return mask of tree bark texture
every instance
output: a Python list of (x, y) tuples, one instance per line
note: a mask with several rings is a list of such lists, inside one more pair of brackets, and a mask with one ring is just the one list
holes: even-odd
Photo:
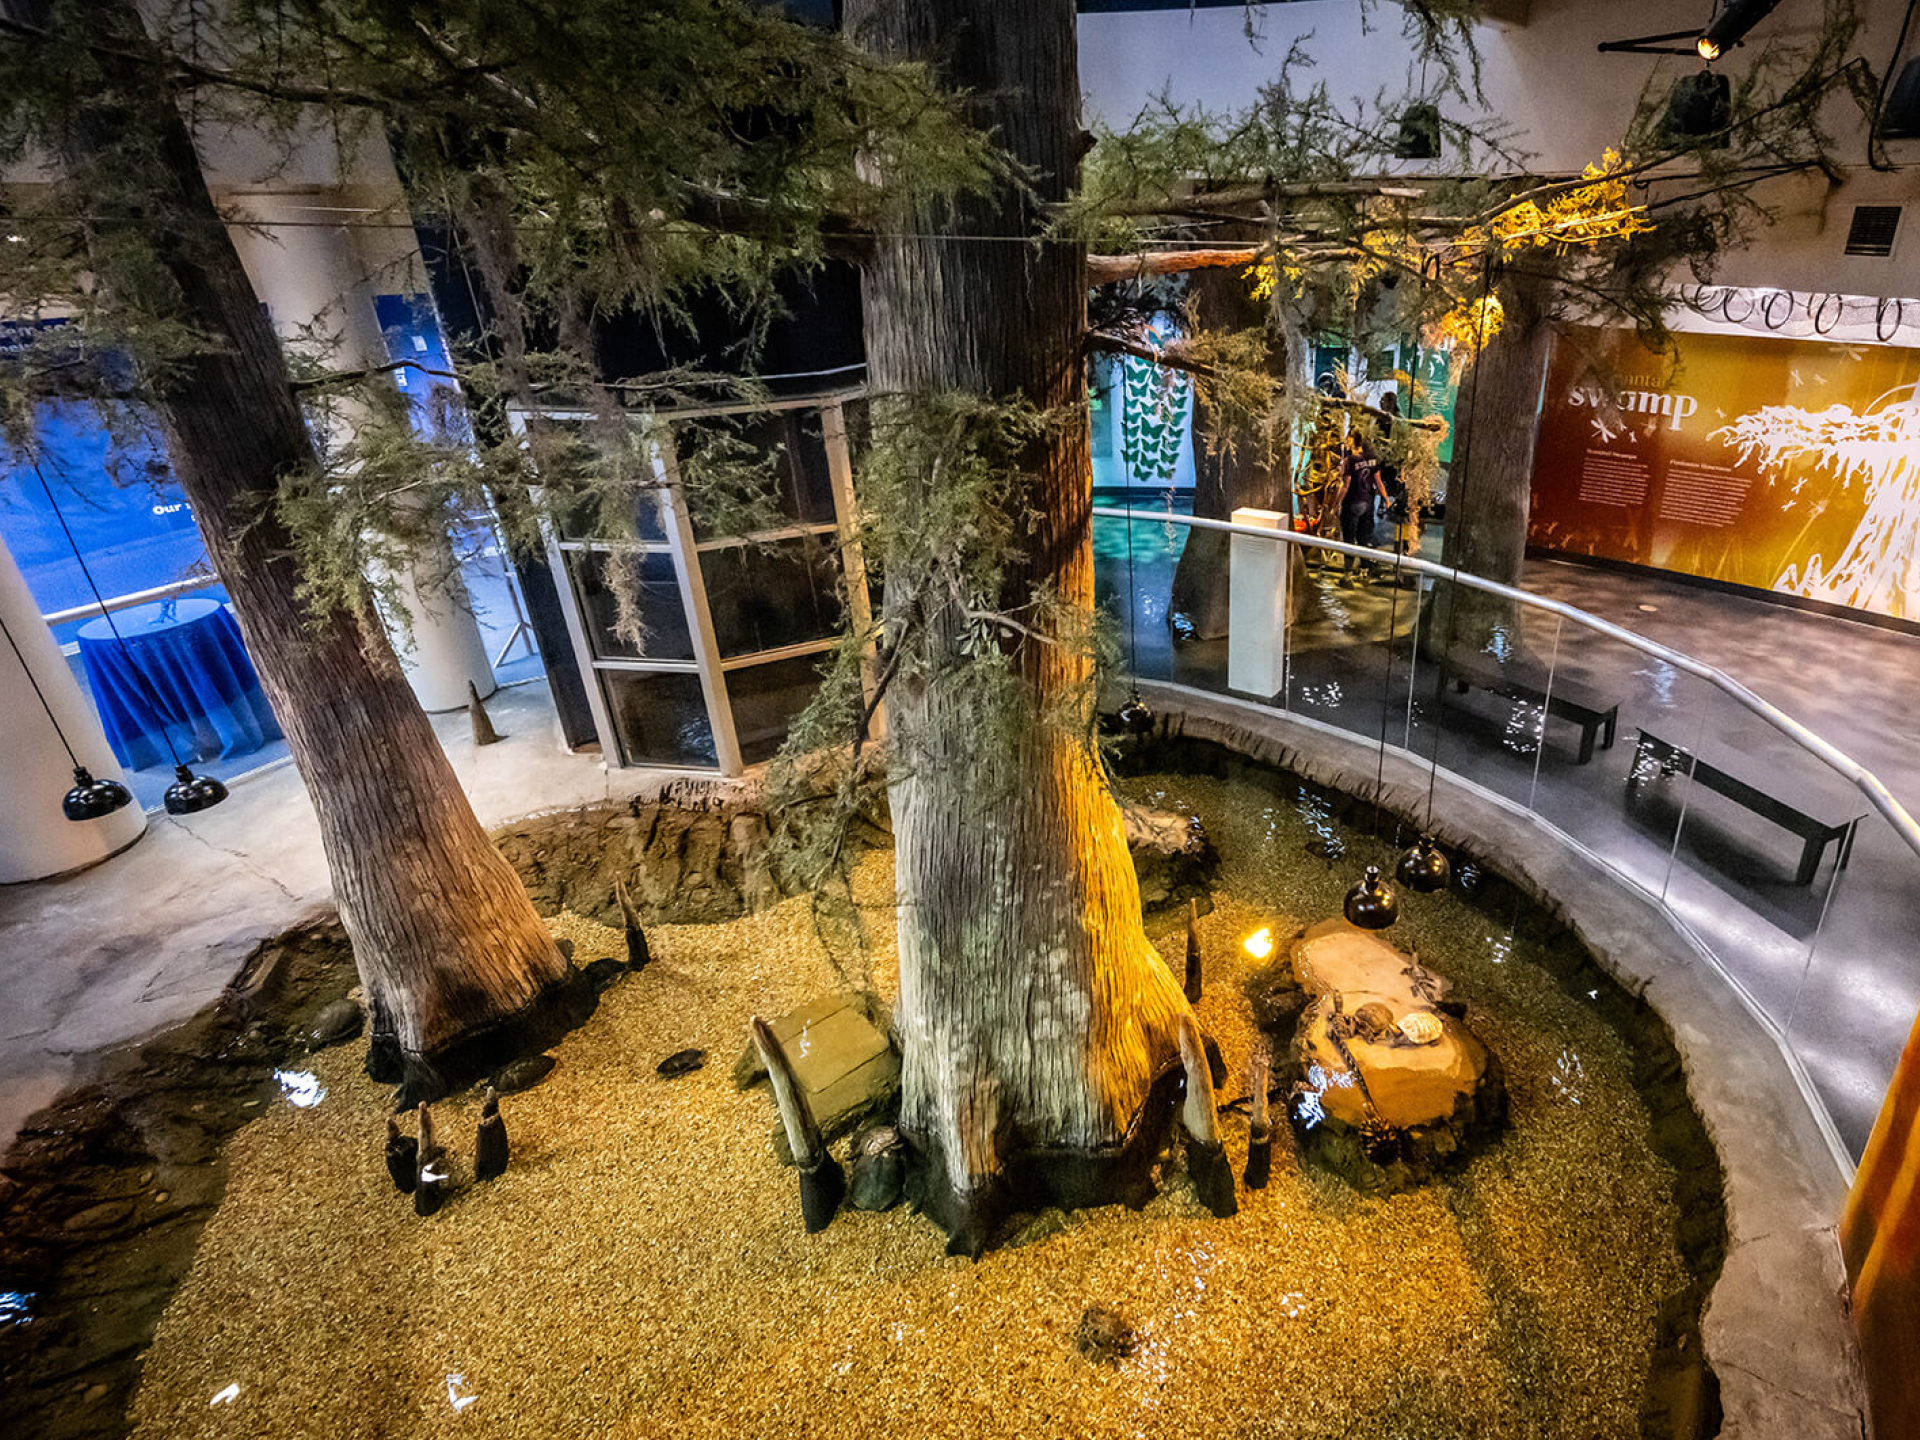
[[(1176, 980), (1146, 938), (1122, 821), (1088, 735), (1063, 725), (1028, 724), (1010, 749), (983, 752), (973, 720), (940, 683), (938, 665), (962, 663), (954, 614), (930, 624), (934, 679), (889, 694), (889, 727), (902, 762), (891, 781), (899, 918), (902, 1125), (929, 1178), (920, 1203), (954, 1235), (953, 1248), (976, 1254), (1003, 1204), (1145, 1202), (1152, 1158), (1166, 1135), (1178, 1080), (1177, 1020), (1190, 1012)], [(1025, 400), (1080, 421), (1054, 427), (1023, 461), (1024, 502), (1041, 516), (1006, 581), (1008, 603), (1021, 604), (1044, 581), (1077, 607), (1092, 607), (1091, 462), (1084, 413), (1085, 247), (968, 238), (1035, 234), (1043, 222), (1030, 201), (1006, 192), (944, 208), (906, 235), (880, 240), (865, 267), (864, 301), (870, 384), (878, 395), (952, 391)], [(882, 55), (933, 60), (975, 98), (976, 120), (1032, 172), (1039, 203), (1063, 199), (1077, 174), (1081, 146), (1073, 0), (849, 0), (846, 23), (856, 42)], [(1028, 642), (1019, 651), (1020, 678), (1035, 708), (1090, 688), (1091, 659), (1075, 646)], [(889, 591), (888, 608), (897, 616), (907, 597)]]
[[(1541, 273), (1509, 271), (1498, 286), (1504, 316), (1464, 379), (1455, 411), (1456, 435), (1448, 485), (1442, 564), (1504, 584), (1517, 586), (1524, 565), (1539, 398), (1553, 337), (1551, 277)], [(1511, 603), (1483, 592), (1442, 583), (1435, 588), (1435, 606), (1423, 628), (1430, 648), (1508, 653), (1521, 645), (1519, 618)]]
[[(339, 908), (371, 1006), (373, 1040), (368, 1066), (378, 1079), (401, 1081), (406, 1103), (474, 1077), (520, 1043), (548, 1040), (572, 1010), (571, 972), (512, 869), (484, 833), (382, 633), (342, 611), (317, 617), (297, 595), (301, 577), (288, 534), (271, 507), (281, 476), (313, 470), (316, 456), (277, 341), (210, 199), (191, 138), (172, 100), (138, 61), (106, 59), (115, 91), (82, 108), (70, 129), (69, 172), (83, 206), (108, 215), (128, 209), (125, 192), (91, 193), (116, 178), (110, 154), (123, 125), (145, 126), (159, 160), (140, 177), (155, 221), (146, 227), (156, 260), (177, 291), (178, 312), (214, 342), (169, 379), (153, 402), (170, 457), (314, 806)], [(145, 46), (134, 5), (116, 0), (102, 13), (103, 30)], [(100, 274), (110, 288), (118, 278), (110, 248)]]
[[(1227, 520), (1236, 508), (1252, 507), (1292, 514), (1290, 439), (1284, 427), (1270, 419), (1264, 425), (1224, 415), (1206, 401), (1206, 387), (1196, 385), (1194, 413), (1195, 516)], [(1229, 534), (1190, 528), (1175, 570), (1167, 619), (1180, 640), (1217, 640), (1227, 635), (1230, 593)], [(1271, 328), (1267, 306), (1251, 297), (1248, 284), (1239, 271), (1196, 271), (1189, 280), (1195, 323), (1204, 331), (1264, 330), (1268, 336), (1267, 371), (1278, 381), (1285, 378), (1287, 357), (1283, 338)], [(1309, 592), (1302, 566), (1290, 575), (1290, 609), (1297, 610)], [(1289, 550), (1290, 561), (1297, 564), (1304, 557), (1297, 548)]]

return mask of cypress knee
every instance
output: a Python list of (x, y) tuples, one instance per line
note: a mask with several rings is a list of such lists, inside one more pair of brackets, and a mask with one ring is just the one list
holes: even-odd
[(486, 1090), (482, 1113), (477, 1128), (474, 1169), (476, 1180), (485, 1181), (496, 1177), (507, 1168), (509, 1153), (508, 1136), (499, 1112), (497, 1093), (490, 1085)]

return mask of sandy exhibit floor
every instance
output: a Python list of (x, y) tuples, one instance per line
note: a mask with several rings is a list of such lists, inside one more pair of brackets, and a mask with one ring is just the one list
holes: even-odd
[[(1273, 1182), (1215, 1220), (1174, 1177), (1147, 1210), (1036, 1216), (977, 1263), (944, 1256), (944, 1236), (912, 1212), (842, 1213), (821, 1236), (802, 1233), (794, 1175), (773, 1160), (768, 1092), (736, 1092), (728, 1076), (751, 1014), (777, 1015), (838, 983), (801, 898), (732, 924), (655, 928), (650, 967), (612, 988), (539, 1086), (501, 1099), (514, 1159), (503, 1178), (460, 1186), (440, 1214), (422, 1220), (388, 1180), (380, 1157), (391, 1092), (362, 1075), (363, 1042), (322, 1052), (229, 1147), (230, 1188), (150, 1348), (133, 1416), (138, 1437), (618, 1437), (901, 1436), (1595, 1437), (1634, 1434), (1660, 1304), (1686, 1281), (1674, 1241), (1673, 1174), (1655, 1155), (1625, 1046), (1600, 1016), (1526, 959), (1524, 943), (1463, 900), (1416, 896), (1392, 938), (1448, 975), (1507, 1072), (1512, 1128), (1459, 1171), (1423, 1189), (1376, 1199), (1296, 1165), (1284, 1126), (1276, 1133)], [(1351, 839), (1337, 866), (1304, 851), (1327, 817), (1239, 782), (1185, 779), (1133, 788), (1202, 814), (1225, 858), (1214, 911), (1200, 921), (1209, 977), (1199, 1016), (1231, 1067), (1222, 1100), (1242, 1094), (1252, 1023), (1240, 986), (1243, 935), (1326, 915), (1361, 862), (1390, 854)], [(1089, 1362), (1072, 1345), (1076, 1324), (1091, 1304), (1112, 1307), (1138, 1328), (1140, 1348), (1114, 1366)], [(890, 857), (868, 855), (858, 877), (883, 989), (891, 984)], [(436, 1107), (437, 1128), (467, 1180), (478, 1096)], [(581, 962), (621, 951), (618, 933), (561, 916)], [(690, 1045), (708, 1051), (706, 1067), (679, 1080), (656, 1075), (659, 1060)], [(1179, 964), (1184, 938), (1175, 918), (1155, 931), (1164, 956)], [(1237, 1175), (1244, 1160), (1246, 1121), (1222, 1123)]]

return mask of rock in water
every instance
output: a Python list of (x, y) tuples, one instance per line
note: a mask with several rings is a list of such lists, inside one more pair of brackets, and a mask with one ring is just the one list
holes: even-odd
[(499, 1113), (497, 1096), (492, 1087), (488, 1087), (477, 1129), (474, 1168), (475, 1178), (479, 1181), (489, 1180), (504, 1172), (508, 1165), (509, 1147), (507, 1133)]
[(423, 1217), (435, 1214), (444, 1202), (449, 1177), (444, 1155), (440, 1147), (434, 1142), (431, 1117), (426, 1105), (419, 1106), (420, 1130), (418, 1153), (419, 1165), (413, 1196), (415, 1214)]
[(1085, 1310), (1074, 1332), (1075, 1349), (1085, 1358), (1094, 1363), (1114, 1365), (1137, 1349), (1138, 1339), (1133, 1329), (1123, 1317), (1108, 1307), (1096, 1304)]
[(660, 1062), (655, 1069), (664, 1078), (676, 1078), (696, 1071), (704, 1066), (706, 1051), (698, 1048), (687, 1048), (673, 1053)]
[(314, 1048), (323, 1048), (351, 1040), (361, 1033), (364, 1023), (364, 1015), (359, 1005), (348, 999), (341, 999), (328, 1004), (316, 1014), (309, 1028), (308, 1037)]
[(493, 1077), (491, 1085), (498, 1093), (507, 1094), (525, 1090), (540, 1082), (554, 1069), (557, 1062), (552, 1056), (544, 1054), (526, 1055), (501, 1068)]
[(898, 1131), (891, 1126), (873, 1126), (856, 1135), (851, 1149), (848, 1179), (848, 1201), (855, 1209), (884, 1212), (898, 1202), (902, 1194), (905, 1178), (904, 1146)]
[(418, 1147), (415, 1138), (401, 1134), (396, 1122), (390, 1117), (387, 1122), (387, 1137), (385, 1149), (385, 1159), (388, 1172), (397, 1190), (404, 1194), (412, 1193), (416, 1185), (418, 1169)]
[(468, 686), (469, 696), (468, 709), (475, 746), (484, 746), (499, 742), (501, 738), (494, 728), (473, 681), (469, 679)]

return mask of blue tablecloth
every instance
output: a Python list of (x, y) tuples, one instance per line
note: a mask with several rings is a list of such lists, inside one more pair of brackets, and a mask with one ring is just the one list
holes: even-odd
[(123, 765), (136, 770), (169, 761), (167, 739), (184, 760), (227, 758), (252, 752), (281, 735), (232, 617), (221, 603), (204, 597), (134, 607), (87, 623), (78, 632), (79, 652), (111, 749)]

